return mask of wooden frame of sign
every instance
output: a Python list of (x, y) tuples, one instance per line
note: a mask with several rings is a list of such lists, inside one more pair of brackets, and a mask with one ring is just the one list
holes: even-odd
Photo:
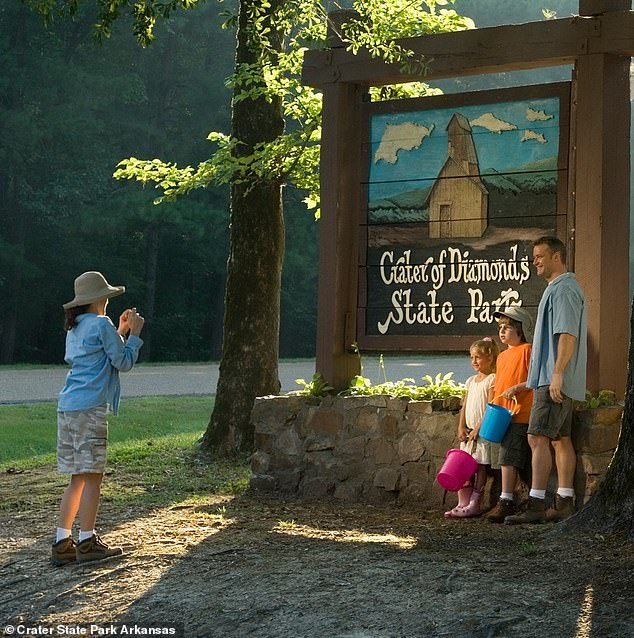
[[(567, 194), (558, 191), (558, 208), (567, 212), (567, 224), (557, 232), (569, 247), (570, 263), (585, 293), (588, 311), (588, 389), (613, 389), (622, 397), (625, 389), (629, 332), (630, 121), (629, 72), (634, 49), (634, 17), (630, 0), (580, 0), (580, 16), (523, 24), (430, 35), (404, 40), (403, 46), (428, 62), (424, 77), (402, 74), (398, 64), (388, 64), (364, 51), (354, 55), (337, 39), (338, 25), (350, 18), (349, 13), (330, 14), (330, 50), (306, 52), (302, 81), (323, 91), (321, 159), (321, 200), (319, 288), (316, 368), (336, 390), (342, 390), (361, 369), (352, 344), (361, 336), (361, 347), (380, 351), (388, 349), (383, 339), (356, 331), (359, 324), (359, 264), (364, 264), (364, 238), (359, 236), (360, 220), (367, 206), (359, 185), (367, 168), (362, 151), (368, 87), (412, 81), (538, 68), (573, 63)], [(440, 335), (415, 344), (415, 349), (440, 351), (464, 346), (472, 335)], [(411, 340), (403, 343), (403, 348), (411, 349)], [(438, 213), (440, 222), (447, 209)], [(461, 117), (452, 124), (462, 126)], [(397, 340), (389, 347), (400, 348)]]

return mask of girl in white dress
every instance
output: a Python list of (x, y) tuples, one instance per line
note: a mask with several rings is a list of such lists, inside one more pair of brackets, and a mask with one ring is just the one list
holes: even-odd
[(476, 373), (466, 381), (467, 392), (464, 398), (459, 415), (457, 436), (460, 442), (460, 448), (470, 453), (478, 463), (478, 467), (474, 482), (470, 479), (458, 492), (458, 505), (443, 515), (447, 518), (461, 518), (478, 516), (481, 512), (480, 504), (487, 477), (487, 466), (497, 467), (499, 445), (479, 438), (479, 432), (487, 405), (493, 398), (496, 360), (500, 350), (492, 339), (486, 338), (475, 342), (470, 347), (471, 364)]

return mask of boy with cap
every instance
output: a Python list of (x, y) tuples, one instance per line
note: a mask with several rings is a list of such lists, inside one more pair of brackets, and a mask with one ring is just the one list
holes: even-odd
[(493, 402), (514, 412), (510, 425), (500, 445), (499, 463), (501, 467), (502, 489), (497, 505), (484, 516), (490, 523), (503, 523), (506, 517), (514, 514), (518, 511), (514, 501), (514, 493), (519, 471), (525, 468), (530, 461), (530, 449), (527, 439), (527, 429), (532, 405), (533, 393), (526, 385), (531, 354), (532, 320), (528, 312), (520, 306), (508, 306), (504, 311), (496, 312), (494, 316), (498, 322), (498, 331), (500, 342), (508, 347), (498, 355), (494, 390), (495, 398)]

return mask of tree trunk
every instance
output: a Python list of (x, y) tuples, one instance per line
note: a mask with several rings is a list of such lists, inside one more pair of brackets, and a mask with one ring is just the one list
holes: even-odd
[[(284, 249), (284, 228), (280, 182), (259, 180), (251, 183), (232, 184), (231, 193), (231, 217), (230, 252), (227, 268), (223, 343), (215, 405), (201, 446), (204, 451), (219, 456), (230, 456), (253, 449), (253, 432), (249, 421), (255, 396), (279, 393), (278, 362), (281, 277)], [(267, 101), (261, 98), (256, 100), (233, 101), (232, 110), (232, 135), (242, 142), (236, 152), (240, 155), (250, 155), (256, 143), (273, 140), (284, 131), (280, 100)], [(241, 0), (237, 38), (236, 64), (257, 64), (260, 58), (257, 38), (250, 38), (249, 9), (260, 6), (259, 0)], [(273, 2), (269, 10), (270, 17), (279, 3)], [(281, 47), (279, 39), (273, 46)]]
[[(5, 218), (8, 222), (4, 228), (5, 239), (11, 248), (11, 255), (6, 274), (6, 281), (2, 295), (2, 305), (4, 312), (0, 314), (0, 363), (9, 364), (14, 362), (18, 323), (18, 314), (22, 292), (25, 248), (25, 212), (19, 205), (17, 193), (17, 179), (14, 175), (10, 175), (8, 181), (7, 207), (3, 207), (6, 214)], [(0, 213), (0, 219), (4, 216)]]
[(576, 515), (563, 524), (563, 529), (593, 529), (613, 532), (620, 531), (625, 532), (630, 540), (634, 540), (634, 300), (633, 298), (630, 322), (630, 339), (628, 361), (628, 377), (626, 389), (624, 410), (618, 446), (605, 476), (598, 488), (589, 501)]
[(143, 311), (147, 324), (143, 338), (144, 342), (144, 346), (142, 350), (145, 360), (152, 360), (152, 327), (154, 322), (157, 281), (157, 272), (159, 251), (161, 234), (161, 230), (158, 224), (150, 224), (146, 229), (146, 241), (147, 245), (146, 254), (146, 286), (144, 306)]
[[(0, 277), (0, 289), (2, 300), (0, 304), (0, 363), (7, 364), (14, 362), (18, 323), (18, 311), (22, 292), (25, 246), (25, 219), (26, 211), (20, 206), (19, 187), (19, 168), (16, 172), (11, 161), (6, 161), (0, 175), (0, 238), (4, 240), (10, 248), (9, 256), (4, 258), (5, 271)], [(27, 9), (23, 8), (18, 15), (14, 30), (11, 36), (11, 48), (19, 53), (15, 56), (21, 61), (26, 54), (24, 49), (27, 39), (26, 27)], [(17, 87), (10, 83), (5, 94), (0, 94), (0, 99), (9, 112), (19, 112), (22, 107), (22, 97)]]

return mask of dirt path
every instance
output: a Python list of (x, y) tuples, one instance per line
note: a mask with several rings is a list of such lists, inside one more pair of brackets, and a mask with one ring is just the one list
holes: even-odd
[(125, 556), (104, 563), (53, 568), (47, 562), (55, 505), (50, 492), (63, 486), (51, 485), (50, 473), (31, 471), (20, 474), (0, 474), (0, 536), (4, 550), (0, 559), (0, 626), (42, 622), (56, 624), (128, 622), (149, 623), (182, 622), (188, 637), (354, 638), (421, 637), (483, 638), (504, 637), (626, 638), (634, 635), (630, 600), (634, 589), (634, 547), (615, 537), (553, 535), (553, 526), (513, 527), (491, 525), (481, 520), (445, 522), (438, 513), (321, 503), (312, 504), (252, 497), (210, 496), (203, 504), (170, 506), (149, 511), (105, 501), (101, 515), (106, 541), (125, 545)]

